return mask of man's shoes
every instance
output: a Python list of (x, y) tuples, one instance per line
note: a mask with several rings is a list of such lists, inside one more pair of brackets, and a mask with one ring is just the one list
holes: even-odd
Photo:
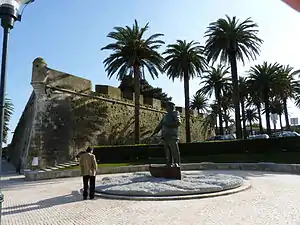
[(170, 166), (170, 167), (175, 168), (173, 167), (180, 168), (180, 165), (177, 163), (175, 163)]

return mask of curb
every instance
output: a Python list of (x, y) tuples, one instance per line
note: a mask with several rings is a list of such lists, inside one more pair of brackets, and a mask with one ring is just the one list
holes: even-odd
[[(181, 164), (182, 171), (191, 170), (243, 170), (256, 171), (277, 172), (295, 174), (300, 174), (300, 164), (279, 164), (267, 162), (253, 163), (221, 163), (204, 162), (200, 163)], [(65, 170), (43, 171), (26, 171), (24, 175), (25, 175), (25, 180), (30, 181), (61, 178), (76, 177), (81, 177), (80, 170)], [(108, 167), (98, 168), (97, 175), (106, 174), (127, 173), (138, 172), (149, 171), (149, 165), (139, 165), (137, 166), (130, 166), (112, 167)], [(150, 164), (153, 165), (160, 165), (158, 164)]]

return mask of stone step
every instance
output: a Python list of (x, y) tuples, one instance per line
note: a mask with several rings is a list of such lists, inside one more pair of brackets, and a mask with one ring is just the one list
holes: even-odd
[(73, 163), (69, 162), (68, 163), (58, 164), (61, 165), (71, 165)]
[(53, 170), (57, 170), (59, 168), (53, 167), (47, 167), (47, 169)]
[(61, 166), (66, 167), (73, 166), (70, 164), (59, 164), (56, 166)]
[(55, 166), (56, 168), (60, 169), (67, 168), (65, 166)]

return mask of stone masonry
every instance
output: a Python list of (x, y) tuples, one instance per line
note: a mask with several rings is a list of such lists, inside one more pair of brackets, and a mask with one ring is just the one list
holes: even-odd
[[(32, 79), (31, 83), (33, 91), (23, 113), (15, 130), (13, 140), (9, 147), (9, 154), (15, 166), (22, 157), (23, 164), (23, 168), (29, 168), (33, 157), (39, 157), (39, 168), (43, 168), (72, 160), (77, 153), (82, 150), (88, 145), (113, 145), (132, 144), (134, 136), (134, 93), (124, 93), (119, 89), (114, 87), (103, 85), (96, 85), (95, 92), (92, 89), (92, 84), (90, 80), (85, 79), (73, 75), (50, 69), (42, 58), (38, 58), (33, 61)], [(165, 112), (159, 100), (152, 98), (145, 98), (141, 96), (140, 126), (142, 143), (154, 143), (149, 137), (155, 127), (159, 122)], [(213, 129), (205, 124), (203, 118), (197, 115), (192, 115), (191, 120), (191, 130), (192, 140), (201, 140), (213, 134)], [(185, 135), (184, 108), (178, 106), (177, 109), (182, 115), (183, 122), (181, 128), (180, 140), (185, 140)]]

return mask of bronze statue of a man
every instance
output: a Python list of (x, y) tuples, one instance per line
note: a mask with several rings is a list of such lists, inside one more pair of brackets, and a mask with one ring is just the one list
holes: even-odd
[(160, 130), (162, 133), (162, 138), (164, 142), (164, 147), (166, 159), (166, 165), (170, 167), (180, 167), (180, 153), (178, 144), (179, 138), (179, 127), (181, 123), (179, 112), (175, 110), (175, 104), (171, 102), (170, 101), (167, 105), (167, 112), (163, 117), (159, 124), (154, 131), (152, 135), (152, 136), (159, 132)]

